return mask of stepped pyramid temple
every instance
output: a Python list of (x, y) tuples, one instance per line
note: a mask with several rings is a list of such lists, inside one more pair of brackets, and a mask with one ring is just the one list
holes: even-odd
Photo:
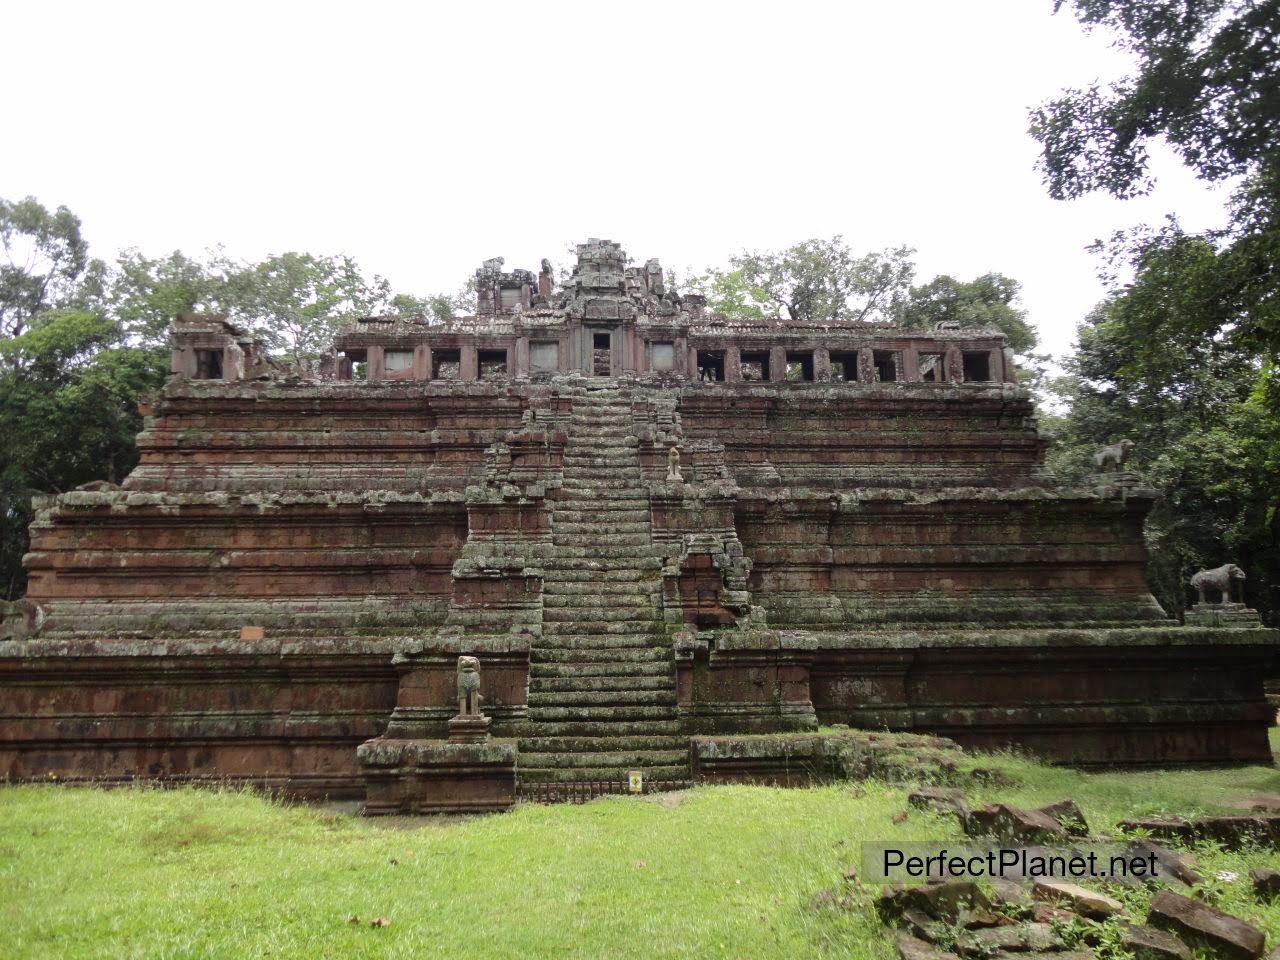
[(1000, 333), (986, 329), (901, 330), (876, 324), (730, 323), (667, 285), (657, 259), (632, 267), (617, 243), (583, 243), (568, 282), (488, 260), (477, 274), (478, 313), (443, 323), (377, 316), (348, 326), (318, 364), (286, 365), (221, 317), (180, 316), (172, 326), (173, 374), (144, 422), (140, 463), (120, 486), (98, 482), (40, 502), (32, 530), (28, 596), (7, 606), (0, 648), (0, 770), (11, 780), (243, 779), (310, 796), (367, 797), (369, 809), (494, 809), (548, 784), (748, 777), (767, 751), (740, 735), (836, 726), (942, 735), (976, 748), (1012, 744), (1075, 764), (1270, 763), (1263, 679), (1274, 670), (1280, 636), (1233, 603), (1213, 604), (1185, 626), (1165, 616), (1146, 586), (1142, 523), (1157, 493), (1121, 466), (1079, 487), (1062, 487), (1043, 468), (1045, 445)]

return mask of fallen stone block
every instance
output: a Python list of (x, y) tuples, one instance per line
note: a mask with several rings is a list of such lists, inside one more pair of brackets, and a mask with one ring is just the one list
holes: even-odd
[(931, 917), (921, 909), (914, 907), (909, 907), (902, 912), (902, 920), (908, 931), (918, 938), (934, 944), (950, 929), (948, 924)]
[(1054, 906), (1049, 903), (1040, 902), (1033, 904), (1031, 918), (1034, 922), (1043, 923), (1069, 923), (1075, 920), (1083, 919), (1080, 915), (1061, 907)]
[(1044, 813), (1024, 810), (1001, 802), (971, 811), (964, 821), (965, 832), (970, 836), (995, 836), (1002, 840), (1027, 843), (1062, 842), (1067, 838), (1067, 833), (1059, 823)]
[(1022, 908), (1030, 908), (1034, 904), (1029, 890), (1026, 885), (999, 877), (991, 878), (992, 898), (997, 903)]
[(1089, 828), (1083, 813), (1074, 801), (1067, 799), (1038, 808), (1035, 812), (1044, 814), (1058, 823), (1070, 835), (1076, 837), (1087, 837), (1089, 833)]
[(1125, 857), (1130, 858), (1154, 859), (1157, 877), (1168, 880), (1172, 879), (1189, 886), (1193, 886), (1204, 882), (1204, 878), (1192, 868), (1187, 857), (1170, 850), (1151, 840), (1143, 839), (1132, 842), (1125, 850)]
[(916, 937), (906, 934), (900, 934), (896, 942), (897, 953), (904, 960), (959, 960), (956, 954), (938, 950), (929, 943)]
[(1013, 924), (1012, 920), (1003, 914), (999, 913), (985, 907), (977, 907), (961, 911), (957, 918), (956, 925), (966, 929), (978, 929)]
[(1146, 925), (1121, 924), (1121, 942), (1124, 948), (1134, 955), (1135, 960), (1192, 960), (1191, 951), (1181, 940), (1169, 933)]
[(1262, 956), (1265, 940), (1263, 932), (1241, 920), (1198, 901), (1166, 890), (1158, 892), (1151, 902), (1148, 924), (1171, 933), (1186, 941), (1204, 943), (1218, 956), (1231, 960), (1254, 960)]
[(1065, 904), (1075, 912), (1096, 919), (1104, 919), (1122, 912), (1124, 907), (1120, 902), (1110, 897), (1075, 884), (1067, 882), (1037, 879), (1033, 886), (1033, 896), (1040, 900)]
[(1052, 951), (1064, 949), (1065, 943), (1050, 924), (1034, 922), (969, 931), (956, 940), (956, 949), (959, 954), (976, 957), (989, 957), (993, 952), (1001, 950), (1014, 951)]
[(915, 807), (932, 810), (938, 813), (955, 812), (963, 818), (970, 811), (963, 792), (959, 788), (939, 787), (921, 787), (908, 794), (908, 802)]
[(1195, 828), (1191, 823), (1181, 818), (1173, 817), (1142, 817), (1144, 818), (1122, 820), (1117, 825), (1118, 829), (1129, 832), (1141, 830), (1151, 837), (1172, 842), (1191, 842), (1195, 837)]
[(991, 903), (976, 882), (967, 880), (947, 880), (942, 882), (907, 888), (902, 892), (907, 905), (920, 909), (932, 917), (953, 921), (959, 918), (961, 911), (978, 908), (987, 909)]
[(1280, 871), (1269, 868), (1254, 868), (1249, 871), (1249, 877), (1252, 882), (1255, 893), (1259, 898), (1268, 901), (1280, 896)]
[(1280, 845), (1280, 816), (1212, 816), (1199, 818), (1193, 825), (1198, 837), (1216, 842), (1226, 849), (1234, 850), (1250, 844), (1267, 845)]

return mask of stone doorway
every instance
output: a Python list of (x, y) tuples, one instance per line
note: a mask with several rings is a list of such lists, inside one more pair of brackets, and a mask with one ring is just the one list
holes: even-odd
[(611, 333), (604, 331), (592, 331), (591, 336), (592, 341), (591, 364), (591, 372), (593, 376), (611, 376), (612, 370)]

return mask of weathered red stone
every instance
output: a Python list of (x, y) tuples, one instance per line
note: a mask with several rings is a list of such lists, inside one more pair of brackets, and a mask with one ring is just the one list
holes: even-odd
[(668, 287), (657, 260), (631, 267), (616, 243), (588, 242), (567, 284), (490, 261), (477, 273), (480, 312), (438, 325), (382, 316), (351, 324), (317, 362), (287, 365), (218, 317), (182, 316), (173, 325), (173, 377), (145, 418), (138, 466), (120, 486), (101, 482), (36, 503), (27, 598), (2, 610), (0, 771), (10, 778), (243, 778), (322, 795), (364, 790), (354, 748), (371, 737), (426, 741), (447, 735), (452, 663), (460, 654), (480, 657), (494, 735), (518, 738), (520, 780), (614, 780), (636, 767), (661, 780), (690, 777), (689, 734), (811, 729), (819, 723), (936, 733), (979, 748), (1016, 744), (1064, 762), (1147, 764), (1270, 761), (1263, 682), (1276, 660), (1277, 632), (1246, 624), (1180, 626), (1164, 615), (1146, 587), (1142, 523), (1157, 493), (1131, 474), (1096, 485), (1060, 488), (1043, 470), (1046, 441), (996, 330), (905, 331), (869, 324), (726, 323)]

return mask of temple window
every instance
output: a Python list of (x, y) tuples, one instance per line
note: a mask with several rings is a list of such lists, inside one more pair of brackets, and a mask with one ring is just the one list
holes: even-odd
[(503, 287), (500, 291), (500, 309), (504, 312), (514, 311), (515, 307), (522, 304), (522, 290), (520, 286), (514, 287)]
[(770, 377), (769, 352), (761, 352), (757, 353), (741, 353), (741, 360), (742, 380), (747, 381), (768, 381)]
[(918, 367), (920, 374), (920, 379), (924, 382), (940, 383), (945, 381), (945, 371), (944, 354), (938, 353), (920, 353), (918, 357)]
[(478, 354), (479, 378), (483, 380), (500, 379), (505, 378), (507, 371), (507, 350), (479, 350)]
[(787, 366), (786, 377), (788, 381), (814, 381), (814, 360), (812, 352), (787, 352), (786, 357)]
[(530, 342), (530, 369), (532, 373), (556, 373), (559, 369), (559, 343), (555, 341), (535, 342)]
[(856, 352), (831, 352), (830, 356), (832, 379), (836, 381), (857, 382), (858, 356)]
[(698, 380), (708, 382), (721, 382), (725, 379), (724, 357), (723, 353), (718, 351), (697, 351), (697, 360)]
[(413, 367), (413, 350), (387, 350), (384, 354), (384, 371), (389, 374), (411, 371)]
[(223, 379), (223, 353), (221, 349), (214, 350), (208, 349), (195, 349), (196, 366), (194, 378), (206, 380)]
[(880, 382), (898, 382), (901, 378), (901, 356), (898, 351), (876, 350), (873, 354), (873, 360), (876, 372), (876, 379)]
[(674, 342), (652, 342), (650, 346), (650, 369), (659, 372), (668, 372), (674, 369)]
[(461, 376), (461, 353), (459, 349), (448, 350), (433, 350), (432, 361), (432, 379), (447, 380), (458, 380)]
[(988, 382), (992, 379), (991, 375), (990, 354), (986, 351), (980, 352), (963, 352), (963, 378), (965, 382)]

